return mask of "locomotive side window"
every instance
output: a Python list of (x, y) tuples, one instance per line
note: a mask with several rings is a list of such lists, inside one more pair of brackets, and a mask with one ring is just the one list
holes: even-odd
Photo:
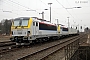
[(68, 31), (68, 28), (63, 28), (63, 31)]
[(36, 26), (38, 26), (38, 22), (36, 22)]
[(33, 26), (35, 26), (35, 22), (33, 22)]
[(42, 30), (52, 30), (57, 31), (57, 27), (56, 26), (47, 24), (39, 23), (39, 29)]

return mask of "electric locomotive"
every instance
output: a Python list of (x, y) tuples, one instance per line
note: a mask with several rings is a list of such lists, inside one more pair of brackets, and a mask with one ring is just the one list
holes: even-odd
[(36, 17), (18, 17), (20, 18), (16, 18), (12, 21), (11, 32), (11, 36), (10, 40), (16, 42), (20, 44), (27, 43), (31, 43), (36, 41), (45, 40), (49, 40), (47, 39), (58, 37), (59, 38), (61, 36), (60, 31), (60, 25), (53, 24), (45, 20), (40, 19)]

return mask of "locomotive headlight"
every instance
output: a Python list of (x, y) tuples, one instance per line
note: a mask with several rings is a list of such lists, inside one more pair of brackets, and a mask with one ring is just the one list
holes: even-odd
[(27, 36), (31, 35), (30, 34), (30, 31), (27, 31)]
[(30, 31), (27, 32), (30, 34)]

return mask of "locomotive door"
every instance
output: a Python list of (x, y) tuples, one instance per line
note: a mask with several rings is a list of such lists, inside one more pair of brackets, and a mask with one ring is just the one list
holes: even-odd
[(38, 22), (34, 21), (33, 24), (33, 35), (38, 35), (38, 30), (39, 30), (38, 26)]

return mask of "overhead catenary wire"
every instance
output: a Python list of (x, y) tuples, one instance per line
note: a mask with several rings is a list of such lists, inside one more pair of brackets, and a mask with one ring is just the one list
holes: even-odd
[[(68, 1), (69, 0), (66, 0), (69, 6), (71, 7), (71, 6)], [(76, 15), (74, 16), (79, 19)], [(72, 11), (73, 13), (73, 8)], [(80, 20), (81, 20), (81, 19), (80, 18)]]
[[(28, 9), (32, 10), (34, 10), (30, 8), (20, 4), (17, 2), (10, 0), (8, 0), (8, 1), (20, 6)], [(40, 1), (46, 5), (47, 6), (44, 2), (40, 0)], [(20, 15), (16, 13), (15, 13), (13, 14)], [(38, 13), (40, 12), (35, 11)], [(58, 14), (57, 12), (58, 16), (60, 15)], [(55, 10), (54, 12), (56, 12)], [(12, 11), (11, 13), (13, 13)], [(14, 6), (15, 6), (15, 5), (14, 4)], [(48, 5), (48, 7), (49, 7), (49, 6)]]
[[(77, 19), (75, 18), (74, 18), (72, 14), (65, 8), (67, 7), (65, 7), (57, 0), (56, 1), (68, 12), (70, 16), (72, 16), (73, 19)], [(47, 6), (47, 4), (46, 4), (42, 1), (40, 0), (41, 2)], [(55, 12), (56, 14), (56, 11), (52, 10)], [(59, 17), (59, 14), (57, 12), (58, 15)], [(70, 5), (69, 2), (68, 4)], [(61, 14), (60, 16), (62, 16)]]
[[(32, 11), (34, 10), (30, 8), (20, 4), (11, 0), (7, 0), (13, 3), (23, 7), (31, 10)], [(38, 13), (40, 12), (36, 11), (34, 11)]]
[(30, 8), (20, 4), (11, 0), (7, 0), (9, 1), (22, 7), (29, 9), (30, 10), (25, 10), (28, 11), (34, 11), (38, 13), (38, 14), (41, 13), (35, 10)]
[[(1, 1), (3, 2), (10, 5), (11, 6), (11, 3), (15, 3), (12, 5), (17, 8), (18, 5), (19, 6), (29, 9), (29, 10), (33, 11), (33, 9), (31, 10), (31, 9), (20, 4), (10, 0), (6, 1)], [(18, 13), (17, 14), (18, 9), (17, 11), (16, 10), (12, 10), (12, 8), (9, 12), (9, 10), (6, 10), (2, 8), (3, 9), (0, 9), (1, 10), (3, 11), (1, 12), (6, 12), (14, 14), (19, 16), (20, 15), (21, 17), (21, 13)], [(15, 11), (17, 12), (16, 13), (14, 12), (12, 11)], [(5, 5), (5, 6), (9, 7), (6, 5)], [(16, 4), (17, 6), (15, 6)], [(9, 2), (9, 3), (8, 4), (8, 2)], [(12, 7), (10, 7), (10, 8), (11, 8)], [(20, 11), (21, 11), (21, 10), (20, 9)], [(35, 10), (35, 12), (36, 12), (36, 11)], [(39, 13), (39, 12), (38, 11), (38, 13)]]
[[(32, 10), (34, 10), (30, 8), (20, 4), (12, 0), (7, 0), (9, 1), (20, 6), (28, 9)], [(47, 6), (47, 4), (46, 4), (42, 1), (40, 0), (41, 2)], [(57, 11), (52, 10), (55, 12)], [(60, 15), (58, 14), (57, 12), (58, 16)], [(62, 6), (64, 7), (63, 4)], [(71, 15), (70, 12), (69, 14)], [(18, 13), (17, 15), (19, 15)], [(48, 5), (48, 7), (49, 7), (49, 6)], [(37, 11), (36, 10), (36, 12), (37, 12)], [(38, 11), (38, 13), (39, 13), (39, 12)], [(74, 17), (73, 16), (73, 18), (74, 18)]]
[(74, 18), (70, 12), (61, 4), (58, 0), (55, 0), (67, 11), (73, 18), (74, 20)]
[[(20, 14), (13, 12), (11, 11), (13, 10), (4, 10), (3, 8), (1, 9), (0, 9), (2, 12), (6, 12), (11, 13), (16, 15), (20, 15)], [(3, 3), (8, 4), (10, 4), (6, 1), (2, 1)], [(7, 5), (4, 6), (8, 7)], [(15, 7), (15, 6), (14, 5), (14, 7)], [(10, 8), (11, 7), (9, 7), (9, 8)]]

